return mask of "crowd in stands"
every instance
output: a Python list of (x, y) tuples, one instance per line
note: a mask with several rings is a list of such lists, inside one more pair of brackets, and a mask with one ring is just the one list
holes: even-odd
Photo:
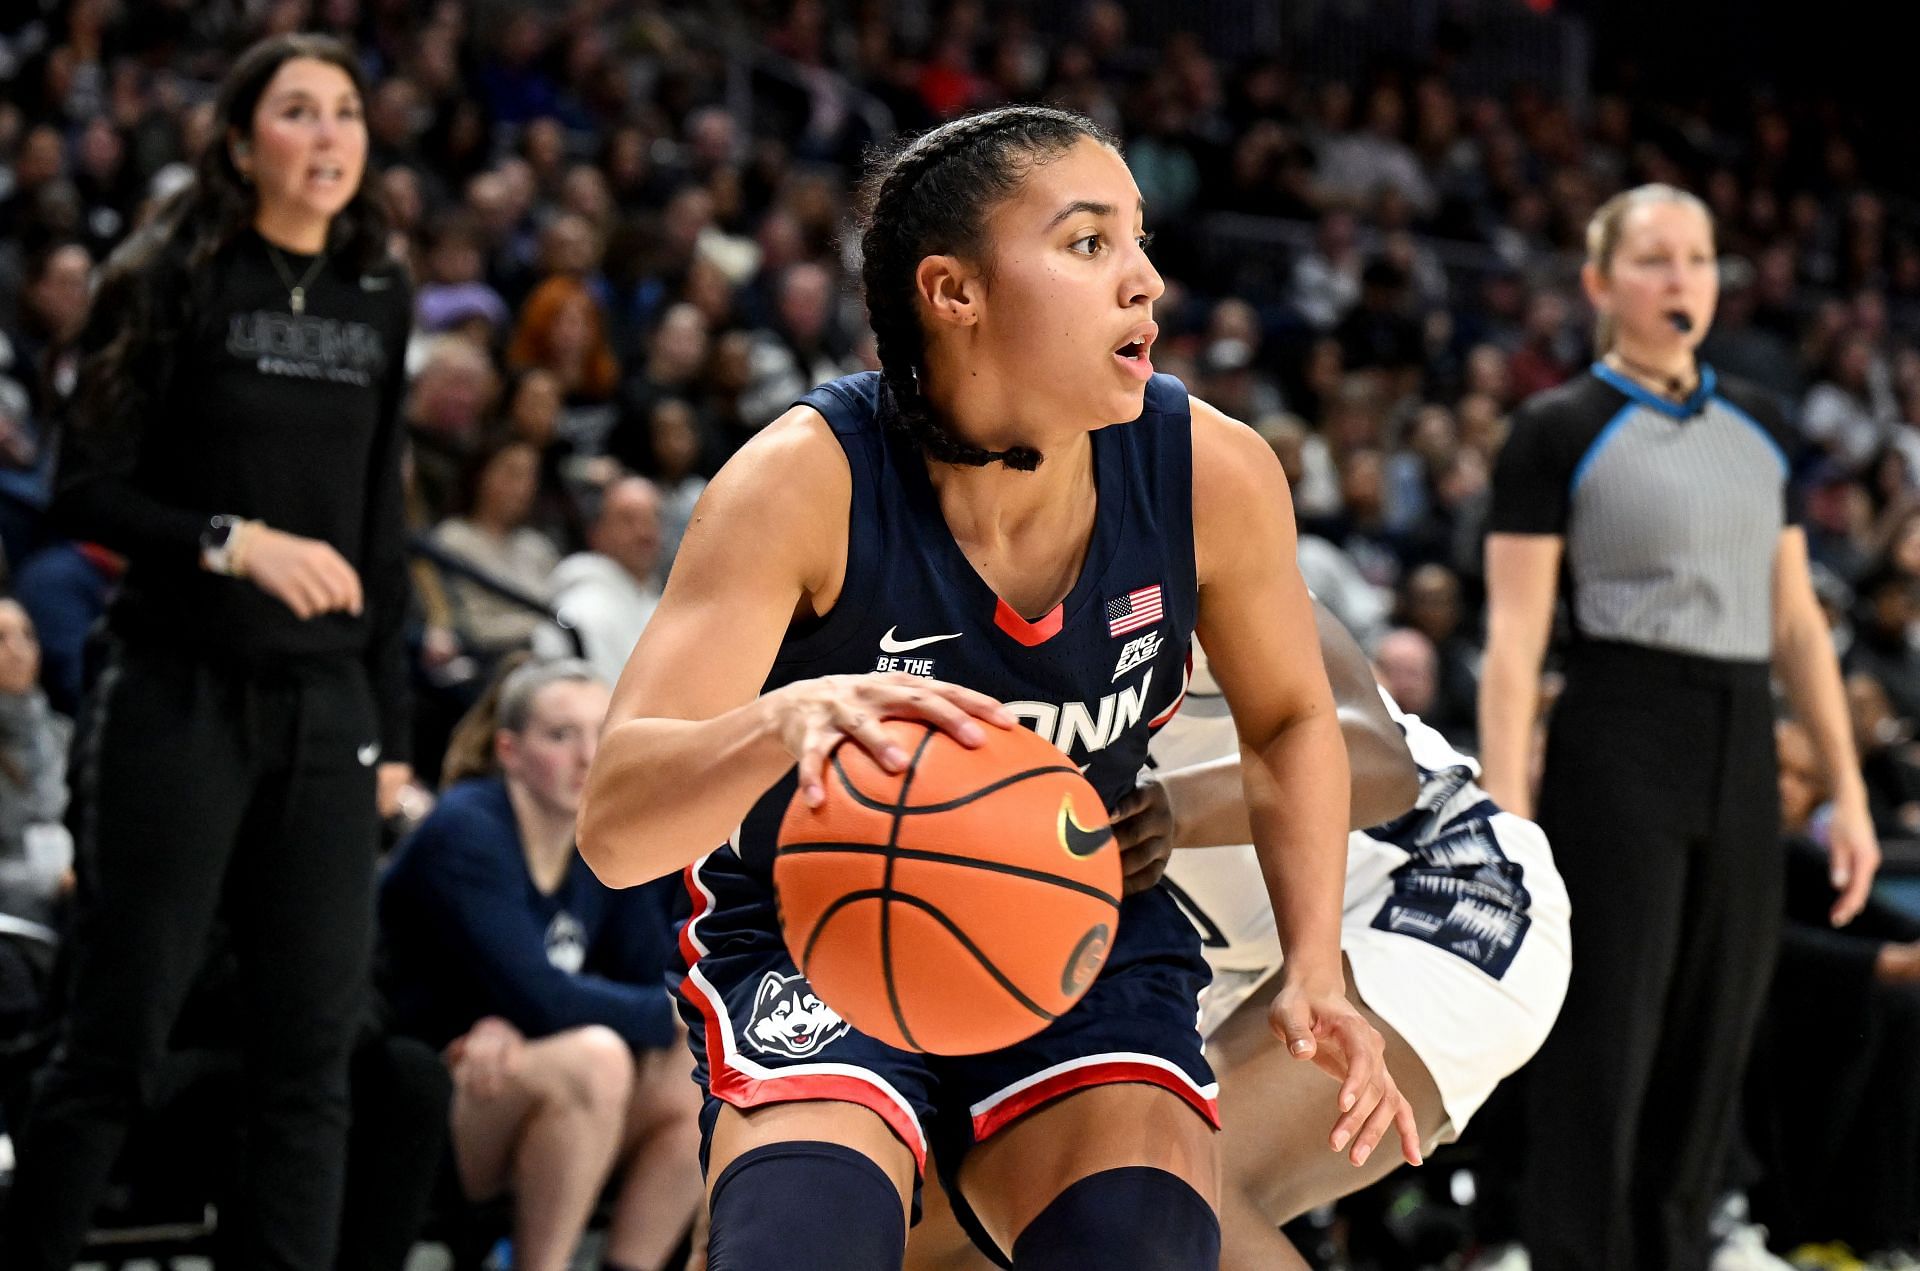
[[(1696, 190), (1714, 211), (1721, 255), (1721, 308), (1702, 358), (1777, 394), (1801, 433), (1793, 486), (1848, 688), (1879, 832), (1891, 841), (1920, 834), (1920, 210), (1891, 196), (1870, 136), (1838, 127), (1831, 105), (1729, 83), (1715, 107), (1609, 91), (1603, 68), (1584, 112), (1531, 85), (1461, 84), (1441, 67), (1384, 67), (1361, 79), (1325, 78), (1281, 58), (1231, 58), (1191, 33), (1139, 48), (1117, 0), (1089, 0), (1049, 35), (1018, 7), (959, 0), (926, 8), (800, 0), (745, 6), (364, 0), (40, 0), (0, 16), (0, 596), (0, 840), (0, 925), (0, 977), (0, 1074), (31, 1024), (12, 1013), (47, 976), (46, 958), (13, 953), (52, 929), (71, 844), (61, 838), (64, 730), (86, 690), (88, 637), (122, 566), (108, 551), (52, 537), (43, 518), (92, 277), (208, 145), (209, 89), (236, 48), (273, 30), (322, 29), (354, 39), (376, 87), (364, 107), (394, 247), (417, 281), (416, 331), (408, 356), (408, 512), (415, 536), (417, 771), (435, 773), (457, 722), (514, 654), (577, 655), (610, 684), (652, 612), (707, 478), (809, 385), (876, 364), (844, 232), (864, 147), (974, 108), (1040, 99), (1082, 110), (1124, 138), (1167, 282), (1154, 363), (1267, 438), (1292, 481), (1308, 583), (1360, 638), (1397, 701), (1470, 750), (1475, 726), (1483, 529), (1490, 469), (1512, 407), (1588, 364), (1592, 331), (1574, 274), (1589, 214), (1615, 190), (1654, 179)], [(1918, 956), (1887, 977), (1914, 1001)], [(437, 1022), (436, 1046), (474, 1026)]]

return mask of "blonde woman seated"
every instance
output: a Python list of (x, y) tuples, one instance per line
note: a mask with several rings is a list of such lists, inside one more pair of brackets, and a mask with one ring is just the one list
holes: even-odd
[(381, 888), (381, 913), (392, 996), (401, 1028), (443, 1048), (455, 1081), (451, 1134), (461, 1188), (475, 1202), (513, 1193), (515, 1267), (530, 1271), (566, 1268), (604, 1188), (618, 1172), (604, 1265), (634, 1271), (660, 1269), (684, 1233), (700, 1200), (698, 1090), (687, 1080), (672, 1006), (660, 974), (672, 940), (667, 894), (657, 887), (616, 892), (602, 885), (578, 857), (572, 840), (575, 814), (610, 692), (583, 661), (526, 662), (506, 673), (457, 730), (448, 762), (449, 784), (435, 810), (397, 852)]

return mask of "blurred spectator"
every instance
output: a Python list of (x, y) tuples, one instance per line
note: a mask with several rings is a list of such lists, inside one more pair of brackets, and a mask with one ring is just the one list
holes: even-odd
[(563, 400), (558, 377), (543, 367), (532, 367), (515, 376), (506, 396), (505, 422), (510, 435), (534, 448), (540, 457), (535, 505), (528, 522), (557, 545), (568, 546), (581, 542), (585, 530), (573, 489), (577, 485), (591, 484), (605, 460), (577, 459), (572, 444), (559, 434)]
[(85, 648), (97, 622), (105, 615), (111, 589), (124, 571), (125, 561), (117, 555), (96, 545), (60, 540), (41, 548), (20, 566), (12, 581), (15, 597), (24, 606), (39, 637), (42, 683), (55, 710), (72, 718), (80, 709), (85, 671)]
[[(530, 603), (545, 605), (549, 577), (559, 558), (555, 545), (529, 524), (538, 490), (540, 455), (530, 444), (509, 437), (482, 450), (470, 463), (458, 514), (432, 528), (433, 543), (497, 581), (519, 591)], [(541, 621), (541, 610), (503, 598), (468, 578), (448, 578), (445, 588), (453, 605), (454, 629), (464, 647), (483, 658), (495, 658), (511, 650), (525, 648)]]
[(1887, 441), (1893, 420), (1894, 402), (1878, 400), (1871, 381), (1873, 346), (1864, 335), (1852, 334), (1840, 338), (1826, 367), (1826, 376), (1809, 391), (1801, 407), (1800, 425), (1804, 435), (1849, 469), (1857, 472)]
[(1345, 367), (1354, 370), (1379, 369), (1393, 373), (1419, 368), (1424, 358), (1420, 326), (1411, 313), (1408, 275), (1404, 268), (1384, 258), (1375, 258), (1362, 270), (1360, 302), (1335, 325), (1335, 337), (1340, 341)]
[(698, 420), (691, 406), (682, 400), (668, 398), (657, 403), (651, 416), (651, 462), (645, 469), (652, 477), (661, 497), (661, 539), (659, 575), (666, 578), (707, 481), (698, 470), (702, 452), (702, 439), (698, 430)]
[(1425, 563), (1412, 571), (1403, 584), (1398, 620), (1428, 638), (1436, 654), (1436, 683), (1432, 703), (1422, 718), (1454, 743), (1471, 749), (1477, 729), (1478, 649), (1466, 630), (1460, 580), (1444, 565)]
[(1874, 565), (1872, 500), (1865, 488), (1837, 464), (1824, 460), (1807, 484), (1804, 506), (1804, 524), (1810, 560), (1831, 570), (1838, 577), (1849, 582), (1860, 578)]
[(1520, 348), (1515, 349), (1508, 362), (1508, 388), (1516, 397), (1525, 398), (1564, 382), (1583, 360), (1569, 325), (1569, 308), (1564, 298), (1551, 290), (1537, 293), (1528, 303)]
[[(1826, 1255), (1875, 1257), (1875, 1267), (1911, 1266), (1920, 1251), (1920, 1078), (1912, 1059), (1920, 1049), (1920, 921), (1873, 901), (1855, 922), (1836, 932), (1827, 916), (1834, 899), (1817, 813), (1828, 792), (1817, 754), (1800, 724), (1784, 722), (1777, 728), (1783, 829), (1787, 835), (1787, 923), (1767, 1009), (1759, 1030), (1748, 1090), (1748, 1134), (1762, 1170), (1754, 1194), (1756, 1212), (1783, 1247), (1822, 1245), (1795, 1252), (1795, 1265)], [(1835, 1044), (1806, 1048), (1799, 1043), (1809, 1034), (1835, 1039)]]
[(418, 499), (420, 515), (430, 524), (451, 513), (462, 479), (499, 391), (499, 378), (486, 352), (466, 339), (444, 336), (426, 342), (417, 371), (413, 374), (406, 407), (413, 490)]
[(1422, 632), (1408, 628), (1394, 628), (1379, 639), (1373, 653), (1373, 663), (1376, 674), (1388, 692), (1407, 712), (1425, 717), (1434, 707), (1439, 686), (1439, 662), (1432, 641)]
[[(50, 709), (45, 693), (38, 687), (39, 647), (28, 613), (15, 599), (0, 597), (0, 925), (10, 920), (37, 924), (51, 942), (55, 901), (72, 862), (73, 845), (63, 820), (68, 798), (66, 769), (70, 722)], [(5, 1050), (5, 1034), (0, 1032), (0, 1051)]]
[[(690, 398), (697, 392), (703, 371), (719, 352), (710, 345), (706, 319), (695, 305), (683, 302), (670, 305), (664, 312), (652, 337), (646, 361), (631, 371), (620, 393), (620, 418), (607, 444), (608, 453), (635, 471), (647, 471), (651, 463), (651, 419), (655, 403), (663, 396)], [(744, 333), (734, 332), (735, 343), (745, 354), (749, 339)]]
[[(589, 550), (568, 556), (555, 567), (545, 586), (557, 614), (581, 639), (583, 656), (607, 684), (616, 683), (661, 596), (659, 569), (662, 543), (661, 498), (653, 481), (629, 475), (612, 482), (601, 495), (599, 511), (588, 533)], [(550, 653), (560, 651), (548, 634), (537, 645)]]
[(74, 241), (56, 241), (30, 254), (23, 280), (19, 320), (0, 336), (0, 373), (16, 380), (27, 390), (35, 416), (50, 421), (72, 391), (78, 365), (76, 341), (87, 314), (93, 258), (86, 247)]
[(507, 352), (508, 366), (516, 372), (538, 366), (552, 373), (560, 383), (564, 404), (559, 433), (581, 453), (600, 454), (614, 422), (610, 403), (618, 383), (619, 370), (607, 337), (604, 313), (585, 285), (574, 276), (555, 276), (536, 287), (523, 306)]
[(1293, 271), (1290, 302), (1310, 326), (1319, 331), (1330, 332), (1359, 298), (1363, 263), (1357, 247), (1356, 223), (1351, 212), (1332, 210), (1321, 218), (1313, 249), (1300, 258)]
[(1884, 686), (1870, 674), (1856, 673), (1848, 676), (1845, 685), (1854, 742), (1859, 753), (1870, 811), (1876, 830), (1889, 838), (1920, 836), (1920, 755), (1915, 752), (1913, 724), (1897, 716)]
[(675, 1011), (662, 979), (673, 946), (667, 898), (674, 880), (618, 893), (598, 882), (573, 849), (574, 817), (610, 694), (585, 663), (525, 663), (512, 670), (460, 725), (449, 760), (450, 784), (432, 814), (397, 852), (381, 885), (381, 922), (389, 954), (387, 976), (400, 1029), (444, 1050), (456, 1086), (450, 1124), (461, 1190), (475, 1202), (513, 1193), (515, 1265), (534, 1271), (565, 1271), (607, 1179), (620, 1172), (603, 1257), (611, 1267), (658, 1268), (684, 1235), (700, 1197), (698, 1091), (685, 1078)]
[(740, 405), (748, 422), (761, 426), (773, 420), (811, 387), (857, 369), (849, 357), (849, 343), (834, 321), (835, 289), (832, 275), (821, 265), (804, 263), (793, 266), (778, 283), (777, 310), (772, 327), (756, 334), (752, 352), (751, 379)]
[(1414, 155), (1404, 142), (1405, 106), (1399, 88), (1383, 82), (1371, 90), (1362, 130), (1345, 131), (1337, 117), (1326, 118), (1327, 128), (1319, 142), (1318, 184), (1323, 198), (1358, 204), (1370, 203), (1383, 192), (1392, 191), (1423, 215), (1433, 210), (1435, 195)]
[(1910, 729), (1920, 720), (1920, 651), (1914, 644), (1915, 623), (1920, 621), (1920, 580), (1884, 564), (1856, 585), (1858, 603), (1853, 644), (1848, 657), (1848, 671), (1868, 675), (1882, 686), (1898, 718)]

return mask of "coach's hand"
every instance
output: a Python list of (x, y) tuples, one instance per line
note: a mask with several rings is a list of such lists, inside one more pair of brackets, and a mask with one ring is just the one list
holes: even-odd
[(1124, 880), (1123, 895), (1130, 895), (1152, 888), (1164, 874), (1176, 842), (1175, 823), (1170, 800), (1165, 786), (1156, 775), (1144, 774), (1133, 791), (1112, 812), (1111, 822), (1116, 841), (1120, 849)]
[(280, 601), (302, 620), (339, 610), (358, 616), (364, 603), (359, 575), (333, 546), (323, 541), (289, 534), (257, 522), (247, 522), (240, 532), (244, 538), (234, 546), (236, 567), (240, 574)]
[(830, 753), (843, 741), (850, 740), (868, 752), (888, 772), (901, 772), (911, 759), (879, 725), (887, 719), (923, 720), (952, 736), (963, 745), (974, 749), (987, 740), (981, 722), (1004, 729), (1017, 726), (1012, 713), (992, 697), (957, 685), (900, 672), (824, 676), (797, 682), (767, 695), (766, 699), (777, 712), (778, 733), (784, 745), (796, 758), (800, 794), (808, 807), (818, 807), (825, 799), (825, 774)]
[(1398, 1127), (1404, 1157), (1412, 1166), (1422, 1164), (1418, 1126), (1411, 1105), (1400, 1092), (1385, 1062), (1385, 1039), (1347, 998), (1342, 980), (1329, 977), (1295, 979), (1287, 978), (1270, 1009), (1270, 1025), (1296, 1059), (1308, 1060), (1342, 1082), (1337, 1100), (1340, 1111), (1329, 1140), (1332, 1151), (1345, 1151), (1354, 1166), (1364, 1165), (1391, 1125)]

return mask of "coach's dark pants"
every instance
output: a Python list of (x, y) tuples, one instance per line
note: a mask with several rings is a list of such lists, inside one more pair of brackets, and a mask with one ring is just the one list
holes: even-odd
[(224, 904), (239, 961), (247, 1064), (241, 1212), (221, 1215), (241, 1267), (331, 1269), (339, 1225), (348, 1119), (347, 1061), (368, 973), (377, 825), (374, 798), (376, 715), (366, 677), (357, 662), (327, 659), (256, 672), (170, 652), (130, 647), (115, 652), (89, 700), (75, 764), (80, 891), (73, 945), (72, 999), (60, 1045), (39, 1077), (28, 1121), (16, 1136), (19, 1163), (0, 1261), (11, 1271), (66, 1271), (81, 1245), (129, 1124), (150, 1101), (171, 1028), (205, 954), (213, 918)]
[(1667, 654), (1629, 646), (1585, 644), (1569, 658), (1567, 688), (1553, 716), (1539, 813), (1572, 900), (1573, 967), (1567, 1000), (1554, 1031), (1531, 1067), (1522, 1224), (1535, 1271), (1696, 1271), (1708, 1261), (1708, 1227), (1739, 1097), (1745, 1063), (1774, 962), (1782, 916), (1782, 870), (1768, 668)]

